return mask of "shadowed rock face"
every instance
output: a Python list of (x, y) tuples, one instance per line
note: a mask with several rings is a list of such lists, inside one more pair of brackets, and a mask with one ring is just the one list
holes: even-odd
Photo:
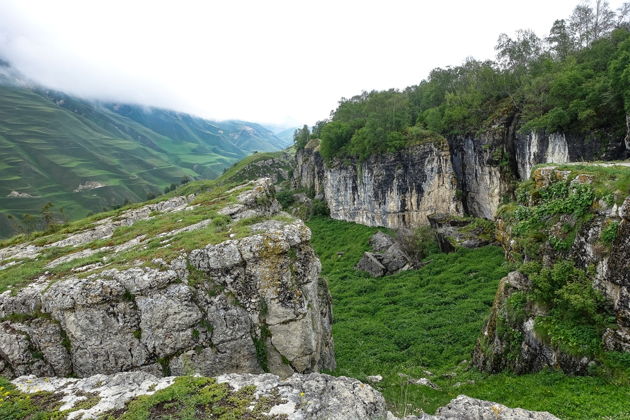
[[(234, 398), (244, 399), (250, 411), (256, 410), (255, 418), (280, 418), (300, 420), (354, 420), (358, 419), (389, 420), (399, 420), (387, 410), (385, 401), (379, 392), (355, 379), (344, 377), (334, 377), (324, 374), (312, 373), (307, 375), (295, 374), (283, 380), (273, 374), (226, 374), (206, 382), (222, 388), (222, 392), (233, 395), (246, 387), (255, 388), (251, 394), (243, 394)], [(178, 380), (173, 377), (159, 378), (145, 372), (127, 372), (111, 375), (96, 375), (85, 379), (67, 378), (38, 378), (31, 376), (20, 377), (12, 382), (24, 393), (48, 392), (52, 401), (56, 399), (60, 404), (59, 410), (70, 410), (70, 418), (77, 419), (97, 418), (124, 413), (128, 404), (139, 396), (155, 394), (171, 386)], [(513, 409), (496, 403), (476, 399), (461, 395), (445, 406), (438, 409), (436, 415), (408, 416), (404, 420), (454, 420), (458, 419), (495, 420), (499, 419), (512, 420), (524, 419), (541, 420), (558, 420), (555, 416), (545, 412), (528, 411), (520, 408)], [(90, 408), (80, 408), (79, 404), (86, 401), (89, 395), (95, 402)]]
[[(0, 297), (0, 375), (12, 377), (28, 374), (84, 377), (99, 373), (143, 370), (157, 375), (197, 373), (215, 376), (225, 372), (261, 373), (266, 370), (285, 377), (295, 372), (311, 372), (335, 367), (331, 328), (331, 306), (326, 282), (320, 278), (320, 263), (309, 243), (310, 231), (301, 221), (279, 213), (270, 180), (263, 179), (244, 186), (231, 205), (218, 211), (230, 220), (225, 228), (251, 220), (246, 235), (216, 243), (210, 240), (207, 246), (178, 252), (169, 260), (138, 261), (129, 268), (109, 268), (105, 265), (78, 267), (80, 271), (57, 278), (45, 274), (13, 295), (9, 290)], [(112, 233), (107, 220), (60, 241), (65, 245), (92, 240), (102, 230), (106, 236)], [(150, 238), (142, 238), (121, 251), (116, 247), (99, 248), (105, 255), (103, 262), (116, 253), (146, 247)], [(208, 219), (177, 229), (178, 232), (200, 230), (212, 224), (216, 213), (208, 212)], [(170, 212), (190, 212), (189, 199), (181, 200), (180, 206)], [(169, 247), (173, 232), (163, 232), (160, 247)], [(14, 255), (5, 248), (6, 255)]]

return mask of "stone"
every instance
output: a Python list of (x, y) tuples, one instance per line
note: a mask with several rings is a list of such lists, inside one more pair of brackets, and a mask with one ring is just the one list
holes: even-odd
[(382, 265), (386, 267), (388, 273), (393, 274), (408, 268), (411, 264), (410, 259), (402, 250), (398, 244), (393, 244), (382, 253), (380, 260)]
[[(14, 293), (10, 291), (0, 294), (0, 317), (16, 317), (25, 321), (0, 323), (0, 374), (9, 377), (31, 374), (40, 376), (73, 375), (80, 377), (138, 370), (153, 373), (220, 375), (227, 372), (260, 373), (267, 369), (285, 378), (296, 372), (306, 373), (335, 368), (331, 302), (326, 281), (320, 277), (321, 265), (310, 244), (311, 233), (302, 221), (280, 212), (270, 180), (262, 179), (236, 187), (232, 192), (239, 210), (226, 212), (234, 222), (253, 214), (255, 223), (249, 224), (247, 234), (177, 252), (169, 258), (153, 258), (149, 261), (138, 260), (125, 268), (106, 268), (99, 271), (77, 271), (54, 278), (46, 274)], [(187, 212), (192, 196), (174, 198), (123, 212), (117, 220), (105, 219), (54, 242), (59, 246), (81, 246), (89, 241), (113, 234), (116, 229), (149, 218), (157, 212)], [(120, 245), (88, 249), (110, 255), (120, 250), (141, 246), (152, 239), (141, 235)], [(203, 228), (213, 222), (214, 212), (208, 212), (208, 218), (159, 234), (164, 238)], [(0, 258), (40, 251), (24, 246), (0, 249)], [(75, 256), (87, 256), (79, 251), (70, 253), (57, 263), (72, 261)]]
[(427, 215), (437, 212), (441, 212), (463, 215), (463, 206), (457, 195), (457, 182), (446, 143), (435, 142), (418, 145), (397, 152), (371, 156), (364, 162), (333, 161), (330, 165), (325, 165), (316, 145), (297, 152), (293, 184), (297, 187), (306, 188), (314, 191), (316, 195), (321, 194), (327, 203), (330, 210), (330, 216), (334, 219), (350, 221), (370, 226), (381, 226), (395, 228), (428, 224)]
[(380, 277), (384, 276), (387, 272), (387, 268), (379, 261), (373, 253), (369, 252), (365, 252), (362, 258), (359, 262), (356, 267), (358, 270), (365, 271), (373, 277)]
[(464, 395), (461, 395), (454, 399), (447, 405), (438, 409), (435, 416), (426, 416), (423, 418), (439, 420), (454, 419), (495, 420), (519, 420), (523, 419), (540, 420), (558, 420), (558, 418), (547, 412), (542, 412), (530, 411), (519, 408), (509, 408), (503, 405), (487, 401), (471, 398)]
[(476, 248), (486, 246), (494, 243), (494, 232), (487, 232), (480, 228), (471, 229), (471, 225), (475, 219), (469, 218), (454, 217), (447, 214), (433, 214), (428, 216), (429, 223), (434, 231), (438, 245), (441, 251), (446, 253), (453, 252), (458, 248)]
[[(379, 392), (355, 379), (315, 373), (307, 374), (295, 374), (285, 379), (272, 374), (241, 374), (234, 373), (217, 376), (215, 380), (220, 384), (227, 384), (231, 393), (247, 387), (253, 387), (252, 401), (249, 406), (250, 411), (256, 406), (256, 402), (264, 399), (266, 403), (260, 413), (269, 416), (281, 416), (290, 420), (317, 420), (321, 419), (350, 420), (362, 419), (379, 420), (400, 420), (387, 410), (385, 401)], [(51, 407), (58, 407), (58, 411), (71, 410), (67, 417), (72, 420), (100, 418), (122, 415), (133, 400), (143, 395), (151, 395), (172, 386), (177, 379), (171, 376), (161, 378), (144, 371), (137, 371), (107, 375), (99, 374), (84, 379), (70, 378), (22, 376), (12, 381), (19, 391), (29, 394), (47, 391), (51, 396)], [(489, 420), (506, 419), (558, 420), (550, 413), (508, 408), (504, 405), (460, 395), (445, 406), (437, 409), (436, 415), (407, 416), (403, 420), (449, 420), (462, 419)], [(81, 409), (76, 406), (89, 397), (94, 399), (94, 406)]]
[[(233, 393), (245, 387), (255, 387), (253, 400), (268, 399), (262, 413), (271, 416), (284, 416), (289, 419), (336, 419), (343, 420), (366, 419), (384, 419), (387, 415), (386, 403), (379, 392), (355, 379), (313, 373), (305, 375), (295, 374), (283, 380), (274, 374), (232, 374), (219, 375), (215, 380), (221, 384), (227, 384)], [(172, 377), (159, 378), (146, 372), (125, 372), (112, 375), (96, 375), (85, 379), (69, 378), (39, 378), (32, 376), (23, 376), (12, 381), (20, 391), (27, 393), (46, 391), (54, 394), (53, 398), (63, 403), (59, 409), (68, 410), (87, 398), (85, 395), (93, 395), (97, 400), (95, 405), (87, 409), (79, 409), (70, 413), (69, 419), (84, 419), (106, 417), (115, 413), (119, 415), (124, 412), (127, 404), (139, 396), (153, 394), (172, 385), (176, 378)]]
[(441, 389), (440, 387), (426, 378), (422, 378), (416, 379), (411, 378), (407, 381), (411, 384), (425, 386), (437, 390)]
[(384, 378), (380, 375), (375, 375), (371, 376), (367, 376), (367, 378), (368, 382), (373, 383), (378, 383), (382, 381), (383, 379)]
[(372, 236), (369, 241), (370, 247), (376, 252), (384, 252), (395, 243), (391, 236), (383, 232), (379, 231)]

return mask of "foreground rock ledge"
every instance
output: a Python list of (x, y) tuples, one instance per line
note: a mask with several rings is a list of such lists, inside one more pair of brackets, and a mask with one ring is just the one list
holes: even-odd
[[(231, 393), (235, 393), (248, 386), (251, 390), (248, 409), (257, 416), (251, 418), (320, 419), (351, 420), (358, 419), (398, 420), (387, 409), (382, 395), (371, 387), (355, 379), (313, 373), (308, 375), (296, 374), (284, 380), (273, 374), (225, 374), (212, 380), (212, 384), (228, 384)], [(58, 411), (65, 411), (69, 419), (87, 419), (110, 415), (116, 417), (122, 416), (138, 397), (155, 394), (173, 385), (178, 379), (174, 377), (159, 378), (145, 372), (125, 372), (112, 375), (96, 375), (85, 379), (69, 378), (39, 378), (32, 376), (23, 376), (12, 381), (23, 393), (48, 393), (61, 404)], [(462, 395), (451, 401), (448, 405), (437, 410), (437, 415), (407, 416), (406, 420), (431, 420), (464, 419), (486, 420), (511, 419), (556, 420), (555, 416), (545, 412), (536, 412), (519, 409), (512, 409), (499, 404), (475, 399)], [(90, 408), (83, 408), (89, 397), (92, 402)], [(183, 399), (187, 395), (178, 395)]]
[[(331, 306), (326, 281), (320, 278), (320, 263), (309, 242), (311, 233), (302, 221), (281, 212), (270, 179), (261, 179), (213, 196), (179, 197), (127, 211), (116, 218), (103, 219), (56, 242), (39, 247), (27, 243), (0, 250), (0, 263), (28, 265), (32, 264), (47, 265), (43, 270), (69, 263), (72, 269), (54, 276), (46, 271), (36, 280), (22, 288), (0, 294), (0, 375), (11, 378), (31, 374), (38, 376), (78, 377), (141, 370), (157, 375), (191, 375), (216, 376), (226, 372), (255, 373), (271, 372), (285, 377), (297, 372), (304, 373), (335, 368), (331, 329)], [(120, 245), (115, 242), (120, 231), (136, 229), (138, 236)], [(138, 260), (135, 256), (152, 250), (168, 257)], [(146, 235), (146, 222), (150, 218), (153, 225), (167, 229)], [(58, 253), (52, 261), (44, 260), (52, 248)], [(116, 257), (123, 265), (109, 264)], [(103, 241), (112, 241), (112, 245), (103, 246)]]

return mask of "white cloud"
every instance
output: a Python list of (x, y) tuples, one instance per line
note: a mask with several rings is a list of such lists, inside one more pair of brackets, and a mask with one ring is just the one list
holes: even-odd
[[(235, 118), (265, 122), (312, 123), (327, 116), (342, 96), (348, 97), (370, 89), (402, 88), (420, 82), (434, 67), (460, 64), (466, 57), (493, 58), (495, 42), (500, 32), (513, 33), (516, 29), (529, 28), (544, 36), (555, 19), (568, 17), (575, 5), (573, 0), (487, 1), (330, 1), (269, 0), (233, 1), (41, 1), (18, 0), (0, 2), (0, 52), (25, 74), (46, 85), (85, 97), (134, 102), (177, 109), (216, 119)], [(613, 1), (612, 6), (617, 7), (622, 1)]]

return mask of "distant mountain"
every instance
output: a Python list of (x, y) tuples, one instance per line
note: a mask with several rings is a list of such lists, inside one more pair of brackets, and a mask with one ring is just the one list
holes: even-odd
[(285, 142), (291, 145), (294, 143), (294, 136), (295, 130), (299, 128), (297, 127), (292, 127), (280, 131), (274, 132), (275, 136), (281, 139)]
[(234, 163), (255, 151), (275, 151), (284, 148), (288, 143), (259, 124), (241, 121), (216, 122), (173, 111), (125, 104), (97, 103), (35, 86), (4, 62), (0, 62), (0, 237), (16, 231), (16, 223), (6, 216), (21, 217), (26, 214), (37, 214), (45, 203), (51, 202), (58, 208), (64, 208), (65, 216), (72, 219), (126, 202), (140, 201), (174, 183), (178, 184), (184, 177), (213, 179)]

